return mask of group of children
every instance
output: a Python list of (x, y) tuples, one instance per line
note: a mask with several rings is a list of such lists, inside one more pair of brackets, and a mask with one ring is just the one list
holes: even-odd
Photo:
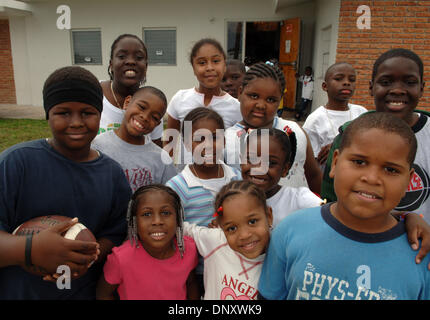
[[(268, 63), (255, 63), (245, 73), (243, 63), (227, 61), (223, 47), (214, 39), (201, 39), (191, 50), (190, 61), (198, 83), (197, 87), (178, 91), (169, 103), (161, 90), (146, 85), (147, 53), (144, 43), (137, 36), (126, 34), (117, 38), (112, 45), (108, 72), (112, 80), (99, 82), (91, 73), (81, 67), (67, 67), (57, 70), (47, 79), (43, 90), (44, 106), (53, 137), (20, 144), (0, 153), (0, 299), (208, 299), (212, 300), (295, 299), (430, 299), (429, 265), (430, 227), (418, 214), (392, 214), (402, 199), (418, 169), (416, 156), (425, 149), (417, 132), (426, 127), (427, 115), (414, 113), (424, 87), (422, 69), (412, 52), (409, 56), (393, 53), (375, 64), (371, 85), (377, 111), (358, 116), (368, 110), (348, 103), (355, 89), (355, 69), (347, 63), (337, 63), (327, 70), (323, 86), (329, 102), (309, 117), (303, 129), (295, 122), (278, 117), (277, 111), (286, 88), (282, 70)], [(26, 237), (10, 235), (15, 228), (32, 217), (54, 214), (78, 218)], [(94, 233), (97, 243), (63, 239), (61, 234), (79, 220)], [(55, 285), (58, 265), (69, 265), (72, 272), (71, 289), (61, 290)], [(167, 117), (167, 129), (176, 129), (178, 137), (169, 136), (164, 145), (172, 148), (160, 149), (164, 113)], [(339, 147), (331, 147), (337, 128), (356, 118), (343, 132)], [(44, 279), (26, 272), (21, 266), (34, 265), (45, 271)], [(319, 195), (329, 191), (331, 178), (336, 198), (326, 205)], [(418, 212), (427, 217), (424, 198)], [(425, 172), (428, 164), (418, 167)]]

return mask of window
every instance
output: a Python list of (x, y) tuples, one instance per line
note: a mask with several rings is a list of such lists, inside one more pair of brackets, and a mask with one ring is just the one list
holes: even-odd
[(144, 42), (147, 48), (148, 54), (148, 65), (176, 65), (176, 29), (168, 28), (161, 29), (149, 28), (145, 28), (143, 31), (143, 36)]
[(329, 26), (323, 29), (322, 28), (322, 33), (321, 37), (322, 43), (321, 45), (322, 49), (322, 54), (321, 73), (319, 77), (320, 78), (324, 78), (326, 71), (328, 68), (330, 64), (330, 56), (331, 36), (332, 28), (333, 27)]
[(92, 64), (102, 65), (101, 35), (101, 30), (71, 30), (72, 62), (73, 64), (94, 65)]
[(242, 46), (243, 40), (243, 22), (227, 22), (227, 55), (229, 59), (237, 59), (242, 60), (243, 52)]

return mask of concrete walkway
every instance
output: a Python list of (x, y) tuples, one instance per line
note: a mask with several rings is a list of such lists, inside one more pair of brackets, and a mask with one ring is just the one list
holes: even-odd
[(45, 119), (45, 112), (42, 106), (31, 106), (11, 104), (0, 104), (0, 118), (15, 119)]

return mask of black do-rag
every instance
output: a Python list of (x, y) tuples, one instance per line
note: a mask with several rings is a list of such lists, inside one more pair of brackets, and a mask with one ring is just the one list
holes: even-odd
[(68, 102), (81, 102), (92, 106), (97, 109), (101, 114), (103, 107), (103, 94), (101, 86), (96, 86), (88, 81), (75, 79), (65, 79), (51, 84), (44, 89), (43, 94), (44, 107), (46, 115), (46, 119), (48, 119), (49, 110), (53, 107), (61, 103)]

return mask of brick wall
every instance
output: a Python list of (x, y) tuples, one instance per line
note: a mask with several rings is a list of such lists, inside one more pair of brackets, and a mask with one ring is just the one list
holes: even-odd
[[(357, 70), (357, 80), (356, 93), (350, 101), (364, 106), (369, 109), (374, 109), (373, 99), (369, 95), (368, 86), (374, 61), (382, 53), (391, 48), (404, 48), (412, 50), (420, 56), (424, 63), (424, 81), (430, 85), (430, 1), (398, 1), (376, 0), (371, 1), (357, 0), (341, 0), (339, 23), (339, 31), (336, 61), (346, 61), (352, 64)], [(371, 29), (357, 29), (357, 20), (362, 14), (356, 12), (359, 5), (367, 5), (371, 11)], [(430, 90), (427, 84), (423, 95), (418, 108), (430, 111)]]
[(5, 103), (16, 104), (16, 98), (14, 77), (11, 50), (10, 35), (9, 28), (9, 24), (8, 20), (0, 20), (0, 103)]

